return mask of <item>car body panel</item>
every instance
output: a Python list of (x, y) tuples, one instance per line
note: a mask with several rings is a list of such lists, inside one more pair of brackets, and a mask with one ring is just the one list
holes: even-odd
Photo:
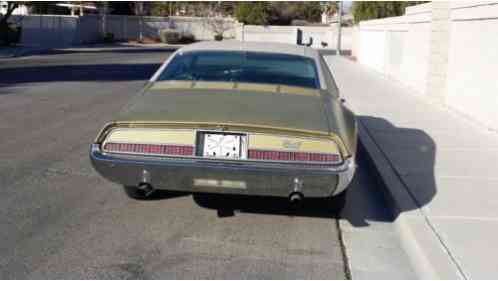
[[(281, 52), (286, 54), (299, 55), (314, 59), (320, 83), (318, 89), (298, 87), (280, 84), (258, 84), (252, 83), (196, 81), (156, 81), (171, 59), (167, 60), (146, 85), (112, 121), (106, 124), (91, 146), (90, 158), (95, 169), (107, 179), (125, 185), (150, 184), (159, 189), (261, 195), (284, 196), (297, 192), (307, 197), (324, 197), (337, 194), (345, 189), (354, 176), (357, 131), (354, 113), (339, 98), (339, 93), (329, 69), (324, 69), (323, 60), (316, 50), (277, 43), (272, 49), (263, 44), (234, 42), (214, 43), (210, 42), (190, 45), (179, 50), (172, 55), (206, 49), (236, 51)], [(197, 135), (201, 131), (234, 132), (247, 135), (249, 149), (339, 154), (341, 162), (331, 165), (317, 165), (313, 163), (285, 163), (277, 161), (246, 159), (212, 159), (196, 154), (183, 157), (173, 157), (166, 155), (127, 155), (102, 150), (105, 141), (135, 143), (163, 143), (165, 139), (175, 144), (199, 146)], [(123, 128), (134, 128), (134, 130), (119, 132)], [(152, 132), (144, 129), (156, 129)], [(116, 135), (110, 133), (117, 130)]]
[(115, 121), (124, 122), (140, 120), (147, 121), (199, 122), (247, 124), (318, 131), (326, 133), (330, 132), (328, 120), (320, 96), (297, 95), (280, 92), (260, 91), (249, 91), (234, 89), (230, 90), (220, 89), (157, 89), (152, 85), (147, 91), (133, 102), (115, 118)]
[[(348, 182), (341, 184), (354, 170), (354, 162), (350, 159), (342, 165), (333, 169), (323, 168), (305, 168), (298, 166), (280, 165), (252, 162), (242, 164), (235, 161), (219, 161), (192, 159), (184, 159), (160, 157), (146, 157), (129, 155), (124, 156), (102, 153), (98, 145), (93, 144), (91, 148), (90, 157), (93, 167), (103, 176), (109, 180), (127, 186), (135, 186), (139, 183), (147, 183), (159, 189), (195, 192), (209, 192), (235, 194), (285, 197), (294, 192), (302, 193), (306, 197), (328, 197), (344, 189)], [(216, 180), (216, 184), (211, 183)]]

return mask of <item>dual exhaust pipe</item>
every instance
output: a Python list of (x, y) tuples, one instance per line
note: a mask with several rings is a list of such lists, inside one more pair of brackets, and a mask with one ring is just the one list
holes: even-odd
[[(140, 194), (140, 195), (144, 197), (148, 197), (152, 195), (155, 191), (155, 188), (149, 183), (151, 178), (150, 173), (146, 170), (144, 170), (142, 176), (142, 180), (143, 180), (138, 186), (137, 190)], [(294, 181), (294, 191), (289, 194), (289, 201), (292, 205), (296, 205), (300, 203), (303, 199), (304, 197), (301, 191), (303, 183), (299, 178), (295, 178)]]
[[(145, 197), (149, 197), (151, 195), (155, 192), (155, 190), (152, 185), (151, 185), (147, 183), (142, 183), (138, 185), (138, 192)], [(299, 192), (292, 192), (289, 196), (289, 201), (292, 205), (296, 205), (300, 203), (303, 199), (303, 194)]]
[(302, 193), (298, 192), (292, 192), (289, 196), (289, 202), (293, 205), (297, 205), (302, 201), (304, 197)]
[(155, 192), (155, 189), (150, 184), (146, 183), (142, 183), (138, 186), (137, 190), (141, 195), (145, 197), (149, 197), (151, 195)]

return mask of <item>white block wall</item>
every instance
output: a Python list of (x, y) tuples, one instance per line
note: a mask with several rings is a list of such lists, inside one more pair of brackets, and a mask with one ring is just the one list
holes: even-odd
[(451, 33), (448, 66), (446, 103), (461, 112), (480, 121), (489, 127), (498, 130), (498, 3), (484, 2), (477, 6), (467, 2), (453, 4), (451, 15)]
[(355, 31), (357, 40), (353, 55), (357, 57), (358, 61), (387, 76), (393, 79), (404, 81), (408, 86), (419, 89), (421, 95), (425, 94), (425, 86), (427, 78), (427, 59), (429, 52), (430, 24), (430, 5), (424, 4), (422, 9), (418, 8), (416, 13), (399, 17), (361, 22), (359, 26)]
[[(291, 44), (296, 44), (297, 40), (298, 29), (302, 31), (303, 39), (304, 43), (309, 42), (309, 38), (313, 37), (313, 48), (324, 48), (322, 41), (327, 44), (325, 48), (330, 49), (336, 49), (337, 45), (337, 25), (323, 26), (267, 26), (245, 25), (241, 25), (237, 28), (236, 35), (236, 39), (242, 41), (265, 42), (273, 42)], [(342, 39), (341, 46), (342, 50), (351, 50), (353, 42), (352, 28), (348, 27), (343, 27), (341, 31), (342, 35)]]
[(442, 103), (494, 130), (498, 129), (498, 2), (474, 2), (428, 3), (407, 8), (404, 16), (362, 22), (355, 29), (353, 54), (359, 62), (383, 74), (389, 78), (401, 81), (423, 97)]

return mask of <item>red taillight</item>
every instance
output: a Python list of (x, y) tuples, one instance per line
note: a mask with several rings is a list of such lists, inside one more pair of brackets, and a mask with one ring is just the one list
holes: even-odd
[(106, 143), (103, 149), (108, 152), (125, 153), (151, 154), (160, 155), (173, 155), (192, 156), (194, 153), (194, 147), (185, 145), (177, 145), (159, 144), (161, 145), (153, 144), (139, 144), (117, 143)]
[(266, 150), (254, 150), (250, 149), (248, 152), (248, 159), (259, 160), (284, 161), (307, 162), (314, 162), (328, 164), (334, 164), (340, 162), (340, 156), (337, 154), (319, 153), (297, 152), (274, 151)]

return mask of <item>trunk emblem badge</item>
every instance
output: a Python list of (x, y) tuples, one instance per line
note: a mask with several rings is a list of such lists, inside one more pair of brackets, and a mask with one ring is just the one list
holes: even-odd
[(302, 143), (303, 142), (297, 141), (299, 142), (293, 142), (289, 140), (285, 140), (282, 142), (282, 146), (287, 149), (292, 149), (296, 150), (299, 149)]

